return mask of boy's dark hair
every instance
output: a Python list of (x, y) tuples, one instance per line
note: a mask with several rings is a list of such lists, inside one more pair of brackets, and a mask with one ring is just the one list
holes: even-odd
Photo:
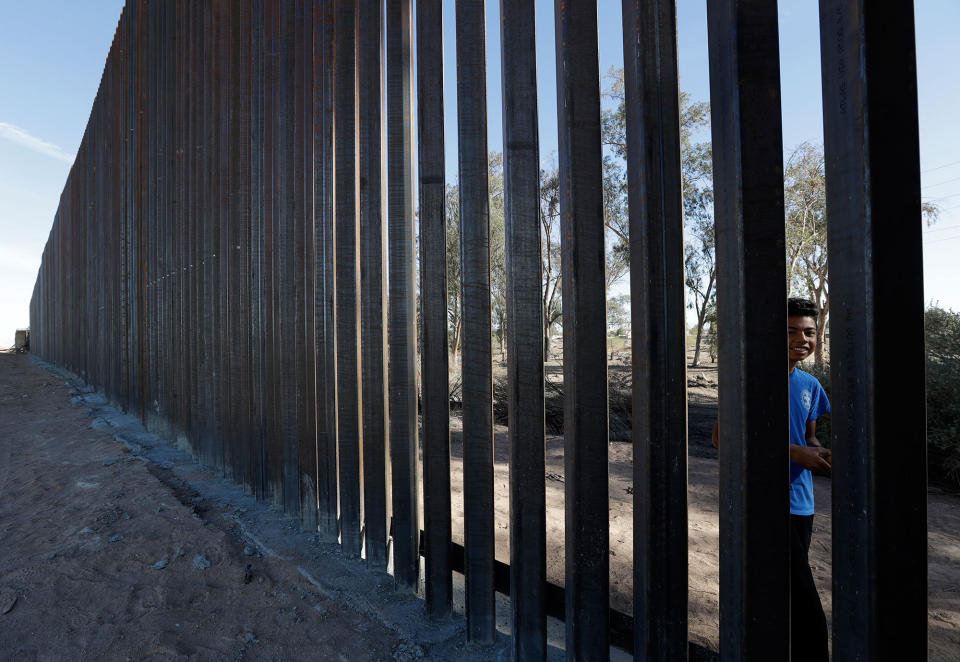
[(816, 320), (819, 316), (819, 310), (817, 306), (813, 301), (804, 298), (792, 297), (788, 299), (788, 317), (800, 316), (803, 317), (811, 317)]

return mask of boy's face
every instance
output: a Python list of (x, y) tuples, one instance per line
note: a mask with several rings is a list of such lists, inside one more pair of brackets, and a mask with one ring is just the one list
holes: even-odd
[(788, 321), (788, 354), (790, 362), (797, 362), (802, 361), (812, 355), (816, 347), (817, 341), (817, 330), (816, 321), (813, 317), (805, 316), (789, 316)]

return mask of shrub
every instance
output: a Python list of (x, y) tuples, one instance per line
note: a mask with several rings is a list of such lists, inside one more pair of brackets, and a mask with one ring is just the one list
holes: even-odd
[[(826, 392), (832, 404), (832, 394), (830, 368), (829, 363), (817, 364), (812, 362), (800, 364), (801, 369), (818, 379)], [(824, 447), (832, 448), (832, 435), (831, 414), (826, 414), (817, 419), (817, 438)]]
[(927, 428), (929, 472), (932, 479), (945, 481), (954, 486), (960, 486), (960, 313), (932, 306), (925, 313), (927, 415)]
[[(932, 306), (925, 314), (926, 360), (926, 401), (928, 457), (928, 471), (931, 481), (960, 488), (960, 313)], [(803, 364), (802, 369), (816, 377), (820, 381), (828, 395), (832, 397), (829, 363), (819, 364)], [(817, 435), (822, 444), (828, 447), (832, 446), (832, 433), (829, 414), (818, 419)]]

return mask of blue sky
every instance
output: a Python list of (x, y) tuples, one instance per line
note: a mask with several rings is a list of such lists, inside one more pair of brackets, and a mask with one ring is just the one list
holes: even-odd
[[(119, 0), (0, 0), (0, 237), (0, 348), (12, 344), (14, 328), (28, 325), (28, 305), (41, 255), (75, 152), (82, 137), (123, 2)], [(920, 0), (916, 2), (922, 184), (924, 198), (936, 201), (943, 210), (939, 223), (924, 231), (925, 298), (960, 311), (960, 270), (955, 267), (955, 255), (960, 248), (960, 136), (955, 117), (960, 104), (960, 43), (955, 34), (960, 21), (960, 3), (956, 0)], [(780, 1), (781, 63), (784, 147), (787, 152), (803, 141), (822, 141), (817, 3), (810, 0)], [(681, 86), (698, 101), (709, 98), (706, 36), (706, 0), (678, 0), (678, 19)], [(553, 1), (537, 0), (541, 154), (545, 162), (556, 157), (556, 95), (553, 46)], [(489, 132), (489, 149), (501, 150), (499, 2), (488, 2), (487, 28)], [(447, 171), (451, 184), (456, 176), (455, 56), (453, 0), (444, 0), (446, 29)], [(622, 63), (619, 1), (600, 0), (600, 71)]]

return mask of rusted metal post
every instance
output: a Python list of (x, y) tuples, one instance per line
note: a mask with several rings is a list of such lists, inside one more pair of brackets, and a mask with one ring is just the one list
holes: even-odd
[(283, 349), (279, 319), (279, 275), (281, 184), (279, 176), (280, 144), (279, 116), (281, 111), (280, 62), (280, 0), (264, 0), (263, 15), (263, 194), (264, 229), (263, 246), (265, 426), (264, 464), (267, 500), (274, 506), (283, 508), (283, 439), (279, 409), (283, 405), (279, 389), (280, 353)]
[(600, 132), (600, 100), (596, 1), (572, 3), (556, 0), (556, 21), (562, 274), (564, 382), (565, 546), (567, 660), (607, 660), (609, 656), (609, 535), (607, 446), (608, 436), (605, 300), (605, 261)]
[(753, 660), (787, 659), (789, 655), (789, 602), (788, 401), (785, 350), (786, 309), (783, 181), (777, 5), (774, 1), (719, 0), (708, 5), (716, 234), (720, 361), (719, 387), (720, 491), (720, 654), (726, 659)]
[(461, 244), (463, 331), (462, 374), (463, 404), (463, 444), (465, 569), (467, 634), (469, 641), (492, 644), (495, 634), (493, 567), (494, 559), (493, 502), (493, 448), (489, 223), (484, 4), (481, 0), (458, 0), (456, 4), (457, 94)]
[(687, 443), (684, 252), (675, 0), (623, 0), (624, 68), (631, 260), (633, 396), (634, 556), (634, 657), (647, 660), (683, 660), (687, 654)]
[[(927, 656), (927, 576), (925, 402), (921, 210), (916, 59), (913, 2), (821, 1), (820, 6), (831, 306), (831, 361), (833, 409), (833, 656), (845, 660), (925, 660)], [(883, 351), (894, 343), (896, 351)]]
[(507, 281), (508, 414), (510, 450), (510, 560), (513, 648), (515, 660), (546, 660), (546, 526), (544, 438), (544, 365), (540, 212), (535, 17), (533, 2), (505, 0), (501, 4), (501, 31), (503, 83), (505, 230), (505, 250)]
[(358, 104), (359, 162), (359, 196), (361, 307), (361, 375), (363, 426), (364, 523), (366, 560), (369, 567), (382, 571), (387, 569), (387, 504), (386, 483), (387, 421), (385, 346), (386, 342), (385, 261), (384, 245), (386, 227), (383, 216), (383, 188), (381, 147), (383, 139), (382, 117), (383, 57), (382, 0), (362, 0), (358, 4), (357, 22), (358, 42), (357, 56)]
[(313, 112), (312, 74), (313, 56), (313, 5), (307, 0), (296, 0), (294, 5), (293, 62), (294, 125), (293, 130), (294, 168), (294, 231), (295, 271), (294, 275), (296, 299), (294, 320), (296, 343), (295, 363), (296, 373), (296, 416), (298, 507), (302, 530), (317, 531), (316, 462), (316, 427), (315, 420), (313, 310), (314, 301), (312, 288), (313, 276), (313, 137), (311, 127)]
[(452, 588), (450, 558), (451, 520), (448, 361), (445, 199), (445, 167), (444, 159), (442, 2), (417, 2), (417, 13), (418, 157), (420, 250), (420, 292), (422, 324), (421, 380), (422, 384), (423, 472), (425, 579), (425, 594), (427, 613), (436, 618), (446, 617), (452, 609)]
[(412, 6), (410, 0), (386, 0), (387, 104), (387, 137), (389, 275), (389, 296), (388, 300), (390, 445), (392, 489), (394, 573), (398, 585), (415, 592), (419, 577), (418, 440), (416, 358), (416, 292), (413, 181), (412, 90)]
[[(234, 332), (236, 336), (234, 347), (236, 408), (235, 407), (237, 443), (239, 447), (235, 455), (234, 477), (248, 492), (252, 492), (252, 475), (251, 452), (255, 431), (252, 358), (253, 285), (251, 263), (254, 251), (251, 241), (253, 209), (251, 203), (254, 152), (252, 138), (252, 54), (251, 49), (252, 3), (246, 0), (233, 15), (231, 26), (236, 60), (231, 72), (232, 113), (235, 120), (231, 128), (232, 161), (236, 169), (231, 195), (231, 205), (235, 219), (232, 225), (232, 245), (231, 282), (235, 283), (236, 293), (234, 300)], [(181, 329), (183, 338), (187, 329)]]
[(361, 458), (359, 372), (359, 285), (357, 203), (357, 156), (356, 5), (350, 0), (335, 0), (334, 38), (335, 42), (334, 100), (335, 128), (335, 197), (336, 357), (341, 529), (341, 543), (346, 557), (360, 556), (362, 542), (360, 528)]
[(314, 236), (315, 320), (317, 367), (317, 420), (319, 529), (326, 537), (336, 539), (338, 531), (338, 484), (335, 320), (334, 209), (333, 81), (334, 31), (334, 0), (321, 0), (314, 4), (314, 164), (317, 175), (314, 181), (315, 208), (314, 217)]
[(250, 243), (252, 250), (250, 271), (251, 291), (251, 398), (252, 438), (249, 458), (251, 483), (254, 495), (261, 500), (267, 499), (266, 460), (266, 395), (269, 389), (266, 379), (266, 309), (265, 274), (266, 266), (264, 249), (265, 227), (265, 206), (264, 183), (267, 177), (263, 153), (264, 139), (264, 0), (252, 0), (251, 17), (250, 53), (251, 61), (250, 132), (251, 150)]

